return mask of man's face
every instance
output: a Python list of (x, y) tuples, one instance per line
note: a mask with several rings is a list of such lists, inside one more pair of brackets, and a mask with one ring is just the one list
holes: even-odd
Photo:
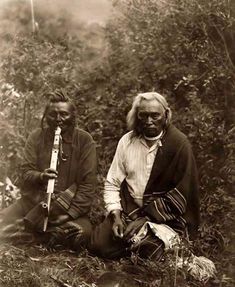
[(140, 127), (142, 131), (142, 133), (148, 137), (154, 137), (160, 134), (164, 126), (165, 120), (165, 111), (161, 104), (156, 101), (158, 100), (146, 101), (147, 100), (142, 100), (142, 101), (139, 108), (138, 109), (137, 115)]
[(55, 129), (59, 125), (63, 133), (67, 128), (73, 124), (73, 120), (72, 109), (70, 103), (64, 102), (58, 102), (56, 103), (52, 103), (49, 108), (46, 115), (46, 120), (50, 128)]

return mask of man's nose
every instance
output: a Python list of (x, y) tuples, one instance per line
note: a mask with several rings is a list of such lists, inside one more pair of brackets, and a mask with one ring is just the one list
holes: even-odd
[(152, 124), (152, 120), (153, 121), (151, 116), (148, 116), (146, 120), (147, 125), (148, 124)]
[(56, 120), (56, 121), (60, 121), (61, 120), (61, 116), (58, 114), (57, 113)]

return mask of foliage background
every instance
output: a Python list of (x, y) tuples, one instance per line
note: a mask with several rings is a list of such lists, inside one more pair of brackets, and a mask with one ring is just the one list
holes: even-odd
[[(201, 220), (200, 235), (194, 247), (196, 253), (210, 258), (215, 262), (218, 272), (217, 278), (203, 286), (233, 286), (233, 264), (232, 260), (234, 253), (232, 242), (234, 238), (233, 221), (234, 217), (232, 212), (234, 205), (233, 195), (234, 137), (235, 49), (235, 3), (231, 0), (170, 0), (166, 1), (144, 0), (120, 0), (112, 2), (112, 17), (104, 24), (83, 22), (70, 16), (69, 10), (58, 10), (54, 13), (42, 5), (35, 6), (35, 16), (39, 29), (32, 34), (30, 8), (26, 1), (10, 1), (1, 10), (0, 30), (1, 44), (0, 49), (1, 67), (0, 90), (1, 104), (0, 118), (1, 150), (0, 181), (4, 183), (7, 175), (17, 186), (18, 170), (25, 141), (30, 131), (39, 125), (45, 101), (49, 92), (61, 87), (67, 90), (77, 105), (79, 126), (89, 131), (96, 141), (99, 159), (99, 184), (92, 217), (94, 224), (101, 220), (103, 211), (102, 192), (102, 183), (112, 159), (118, 139), (126, 132), (125, 116), (137, 92), (158, 91), (166, 96), (173, 110), (173, 123), (188, 136), (192, 144), (198, 165), (201, 190)], [(180, 274), (181, 286), (201, 286)], [(149, 281), (147, 286), (169, 286), (171, 278), (165, 282), (161, 281)], [(96, 271), (92, 270), (95, 277), (102, 269), (102, 261), (97, 261)], [(14, 275), (11, 279), (6, 286), (14, 286)], [(111, 262), (109, 266), (117, 267), (119, 263)], [(86, 283), (96, 279), (91, 276), (90, 281), (85, 277)], [(159, 275), (163, 269), (157, 266)], [(90, 264), (84, 259), (86, 267)], [(148, 270), (153, 270), (147, 265)]]

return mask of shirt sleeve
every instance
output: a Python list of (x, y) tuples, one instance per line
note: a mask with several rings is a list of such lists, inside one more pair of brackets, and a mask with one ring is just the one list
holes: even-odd
[(120, 191), (121, 185), (126, 176), (126, 171), (124, 162), (125, 160), (125, 151), (126, 145), (123, 137), (119, 142), (113, 159), (112, 163), (108, 172), (104, 187), (104, 200), (106, 209), (108, 213), (115, 209), (122, 210), (121, 204)]
[(77, 188), (76, 192), (73, 198), (70, 206), (68, 210), (68, 214), (74, 219), (78, 217), (86, 214), (90, 211), (91, 205), (93, 201), (95, 189), (96, 179), (97, 168), (96, 147), (95, 142), (92, 140), (83, 147), (81, 157), (79, 163), (78, 169), (80, 181), (75, 185)]
[(24, 151), (23, 161), (21, 165), (21, 187), (40, 184), (42, 184), (41, 177), (40, 179), (41, 172), (38, 168), (37, 163), (37, 147), (40, 135), (40, 131), (38, 130), (29, 135), (28, 139), (27, 139)]

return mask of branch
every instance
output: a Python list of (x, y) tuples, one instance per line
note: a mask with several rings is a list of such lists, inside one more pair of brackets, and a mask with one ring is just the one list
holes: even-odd
[(213, 24), (213, 25), (221, 39), (224, 45), (225, 50), (228, 61), (232, 69), (235, 71), (235, 66), (230, 56), (230, 55), (226, 41), (224, 36), (215, 24)]

